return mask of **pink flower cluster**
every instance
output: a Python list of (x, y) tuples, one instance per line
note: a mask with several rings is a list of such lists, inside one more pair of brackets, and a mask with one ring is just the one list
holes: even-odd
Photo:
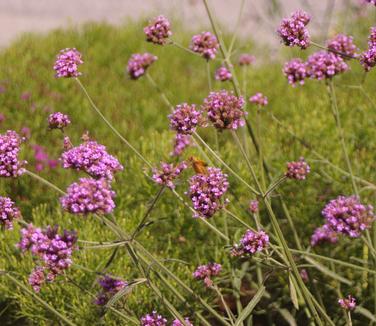
[(13, 221), (14, 219), (18, 219), (21, 217), (21, 213), (18, 207), (16, 207), (14, 202), (9, 198), (0, 196), (0, 225), (2, 228), (10, 230), (13, 229)]
[(247, 66), (253, 64), (255, 60), (255, 56), (248, 54), (244, 53), (239, 56), (239, 58), (238, 62), (240, 66)]
[(284, 18), (281, 23), (277, 31), (277, 32), (281, 38), (283, 43), (288, 46), (298, 46), (302, 49), (306, 49), (310, 44), (310, 36), (308, 31), (306, 27), (310, 20), (310, 16), (303, 11), (297, 11), (291, 14), (290, 18)]
[(356, 307), (356, 302), (355, 298), (351, 295), (348, 295), (347, 298), (342, 298), (338, 300), (338, 302), (341, 307), (342, 308), (350, 311), (355, 309)]
[(284, 173), (287, 178), (299, 180), (305, 180), (307, 175), (310, 173), (310, 167), (303, 157), (302, 157), (298, 160), (300, 161), (292, 162), (288, 162), (287, 165), (287, 171)]
[(127, 286), (127, 282), (124, 281), (120, 279), (114, 278), (108, 275), (105, 275), (105, 276), (98, 279), (98, 284), (100, 285), (101, 289), (101, 290), (98, 294), (94, 302), (96, 304), (102, 306), (106, 305), (109, 300), (118, 292)]
[(240, 240), (239, 244), (235, 244), (231, 251), (232, 256), (237, 256), (252, 255), (263, 250), (268, 247), (269, 243), (269, 236), (265, 232), (261, 230), (262, 231), (255, 232), (251, 230), (247, 230), (246, 232)]
[(115, 206), (113, 199), (115, 196), (115, 192), (111, 190), (111, 188), (106, 180), (104, 179), (97, 180), (89, 178), (80, 178), (78, 183), (73, 183), (68, 187), (66, 195), (60, 198), (60, 201), (63, 209), (73, 214), (83, 214), (85, 215), (90, 213), (105, 214), (111, 213)]
[(57, 167), (58, 163), (58, 161), (53, 159), (50, 159), (48, 154), (46, 152), (44, 147), (40, 145), (36, 144), (32, 145), (32, 147), (34, 151), (34, 157), (35, 167), (36, 171), (40, 172), (41, 171), (48, 167), (48, 168), (53, 169)]
[(127, 68), (130, 78), (135, 80), (139, 78), (144, 75), (151, 64), (155, 62), (158, 58), (155, 56), (149, 53), (145, 53), (141, 54), (137, 53), (136, 54), (132, 54), (132, 55), (128, 62)]
[(216, 36), (209, 32), (203, 32), (201, 33), (193, 36), (191, 41), (190, 48), (193, 51), (197, 53), (202, 55), (206, 60), (214, 59), (218, 50), (219, 46), (218, 40), (217, 40)]
[(172, 156), (180, 156), (187, 147), (191, 145), (191, 135), (189, 135), (177, 133), (175, 137), (173, 147), (173, 151), (169, 154)]
[(311, 237), (311, 246), (313, 247), (319, 245), (323, 243), (336, 243), (338, 240), (337, 233), (332, 230), (327, 224), (324, 224), (324, 225), (320, 227), (315, 230)]
[(160, 167), (161, 165), (160, 169), (154, 168), (153, 171), (153, 175), (152, 177), (155, 182), (159, 184), (164, 185), (170, 188), (170, 189), (174, 189), (175, 187), (174, 181), (182, 172), (184, 170), (188, 167), (187, 163), (184, 161), (175, 166), (172, 164), (161, 162)]
[(176, 106), (173, 112), (168, 117), (170, 121), (170, 128), (180, 134), (192, 134), (195, 130), (198, 125), (202, 122), (202, 110), (197, 110), (194, 104), (190, 105), (186, 103), (183, 103)]
[(215, 79), (219, 81), (227, 81), (232, 79), (232, 75), (229, 69), (224, 66), (222, 66), (216, 70), (215, 75)]
[(206, 286), (206, 287), (210, 287), (214, 284), (211, 278), (214, 276), (218, 276), (222, 270), (222, 266), (220, 264), (209, 262), (211, 263), (209, 263), (205, 265), (201, 265), (197, 267), (193, 274), (193, 277), (198, 280), (203, 280)]
[[(203, 174), (197, 174), (191, 177), (189, 181), (190, 186), (188, 194), (191, 199), (195, 212), (194, 217), (211, 218), (222, 206), (220, 199), (226, 192), (229, 186), (227, 179), (227, 175), (222, 173), (222, 171), (218, 168), (209, 167), (207, 170), (207, 175)], [(225, 203), (229, 202), (226, 198)]]
[(172, 34), (170, 27), (170, 23), (167, 18), (162, 15), (156, 17), (148, 23), (150, 24), (144, 28), (144, 32), (146, 36), (146, 40), (155, 44), (164, 45)]
[(231, 129), (236, 130), (239, 126), (244, 126), (245, 122), (243, 118), (248, 114), (243, 108), (245, 102), (242, 96), (238, 97), (233, 94), (233, 93), (226, 90), (222, 90), (217, 92), (211, 92), (208, 97), (204, 101), (203, 108), (207, 111), (208, 117), (215, 127), (220, 130)]
[(363, 1), (371, 4), (372, 4), (376, 6), (376, 0), (365, 0)]
[(342, 34), (337, 35), (327, 42), (327, 46), (328, 50), (334, 52), (334, 54), (340, 55), (344, 60), (352, 58), (356, 58), (357, 56), (356, 51), (357, 53), (358, 49), (356, 46), (353, 41), (353, 37), (351, 36), (346, 35)]
[(155, 311), (154, 311), (150, 314), (148, 314), (142, 317), (140, 321), (141, 322), (141, 326), (167, 326), (167, 319), (160, 315)]
[(50, 114), (48, 118), (48, 121), (49, 129), (63, 129), (67, 127), (71, 122), (68, 116), (60, 112), (55, 112), (51, 114)]
[(304, 85), (304, 81), (307, 76), (306, 65), (300, 58), (295, 58), (285, 63), (283, 70), (283, 72), (287, 78), (289, 83), (290, 84), (294, 87), (298, 84)]
[(264, 95), (261, 93), (259, 92), (249, 98), (250, 103), (257, 105), (261, 107), (262, 106), (266, 106), (268, 103), (268, 98)]
[(372, 67), (376, 66), (376, 27), (371, 27), (370, 36), (369, 34), (368, 43), (368, 49), (361, 54), (360, 57), (360, 62), (364, 68), (366, 72), (370, 71)]
[(306, 64), (307, 76), (313, 79), (321, 80), (325, 79), (329, 79), (335, 76), (348, 70), (350, 68), (341, 57), (333, 53), (325, 51), (319, 51), (309, 56)]
[(82, 57), (81, 53), (74, 48), (68, 48), (61, 50), (59, 54), (57, 55), (57, 59), (53, 67), (56, 73), (55, 77), (60, 78), (65, 77), (63, 78), (77, 77), (81, 75), (81, 74), (78, 70), (79, 65), (83, 64)]
[(63, 167), (67, 169), (70, 168), (84, 171), (91, 176), (95, 178), (105, 178), (109, 180), (112, 180), (116, 172), (123, 170), (123, 167), (115, 157), (107, 153), (105, 146), (97, 143), (96, 141), (86, 141), (80, 145), (72, 148), (64, 152), (61, 157), (61, 161), (63, 162)]
[(370, 228), (375, 218), (373, 211), (373, 207), (370, 205), (366, 206), (360, 203), (358, 196), (348, 196), (350, 197), (340, 196), (332, 200), (322, 209), (322, 214), (326, 220), (326, 224), (335, 232), (344, 234), (354, 238), (360, 236), (362, 231)]
[(20, 161), (19, 158), (20, 146), (23, 139), (14, 131), (9, 130), (4, 134), (0, 134), (0, 177), (16, 177), (21, 175), (25, 172), (24, 165), (28, 162), (24, 161)]
[(63, 234), (58, 234), (58, 226), (51, 227), (49, 226), (45, 229), (36, 228), (30, 223), (28, 227), (21, 230), (21, 239), (17, 246), (22, 250), (22, 252), (30, 251), (32, 255), (38, 259), (39, 263), (29, 277), (29, 284), (33, 287), (34, 291), (39, 292), (42, 285), (46, 280), (50, 282), (54, 281), (56, 277), (62, 273), (72, 265), (72, 252), (77, 249), (75, 245), (77, 241), (77, 237), (76, 232), (64, 230)]

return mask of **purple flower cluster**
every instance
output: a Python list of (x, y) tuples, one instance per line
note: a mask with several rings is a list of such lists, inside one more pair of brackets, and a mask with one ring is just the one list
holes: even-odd
[(232, 75), (229, 69), (223, 66), (222, 66), (216, 70), (215, 75), (215, 79), (219, 81), (227, 81), (232, 79)]
[(239, 58), (238, 62), (240, 66), (247, 66), (253, 64), (255, 60), (255, 56), (248, 54), (244, 53), (239, 56)]
[(211, 277), (216, 276), (218, 276), (221, 271), (222, 267), (220, 264), (210, 262), (209, 264), (203, 265), (198, 266), (196, 270), (194, 271), (193, 276), (195, 279), (199, 280), (203, 280), (205, 284), (207, 287), (211, 287), (213, 284)]
[(216, 36), (209, 32), (203, 32), (201, 33), (193, 36), (191, 41), (190, 48), (193, 51), (202, 55), (206, 60), (214, 59), (218, 50), (219, 46)]
[(372, 4), (376, 6), (376, 0), (365, 0), (363, 1), (371, 4)]
[(71, 122), (68, 116), (60, 112), (56, 112), (49, 115), (48, 120), (49, 129), (63, 129), (67, 127)]
[(338, 302), (341, 307), (342, 308), (350, 311), (355, 309), (356, 307), (356, 300), (352, 295), (348, 295), (347, 298), (342, 298), (338, 300)]
[(376, 27), (371, 27), (370, 36), (369, 34), (368, 43), (368, 49), (361, 54), (360, 57), (360, 62), (364, 68), (366, 72), (370, 71), (372, 67), (376, 66)]
[(12, 221), (21, 217), (21, 213), (18, 207), (16, 207), (14, 202), (9, 198), (0, 196), (0, 224), (2, 228), (9, 229), (9, 230), (13, 229), (13, 223)]
[(149, 53), (145, 53), (141, 54), (137, 53), (132, 55), (128, 62), (127, 68), (130, 78), (135, 80), (139, 78), (145, 74), (148, 67), (158, 59), (157, 57)]
[(255, 104), (259, 106), (266, 106), (268, 103), (268, 98), (264, 95), (261, 93), (259, 92), (249, 98), (250, 103)]
[(162, 15), (159, 15), (149, 22), (149, 25), (144, 28), (144, 32), (146, 36), (146, 40), (155, 44), (164, 45), (172, 34), (170, 27), (170, 23), (168, 19)]
[(309, 56), (306, 64), (307, 76), (313, 79), (321, 80), (331, 78), (335, 76), (348, 70), (349, 67), (344, 61), (341, 57), (333, 53), (325, 51), (319, 51)]
[(89, 178), (80, 178), (78, 183), (73, 183), (68, 187), (66, 195), (60, 198), (61, 206), (67, 211), (73, 214), (83, 214), (85, 215), (89, 213), (106, 214), (111, 213), (115, 206), (113, 199), (115, 196), (115, 192), (111, 190), (111, 188), (106, 180), (104, 179), (97, 180)]
[[(220, 200), (227, 190), (229, 186), (227, 179), (227, 175), (222, 173), (221, 169), (210, 167), (207, 170), (207, 174), (197, 174), (191, 177), (189, 181), (190, 187), (188, 193), (192, 201), (195, 212), (194, 217), (211, 218), (222, 206)], [(229, 202), (226, 198), (225, 203)]]
[(87, 141), (78, 146), (64, 152), (61, 157), (64, 169), (70, 168), (84, 171), (94, 178), (106, 178), (109, 180), (113, 180), (114, 173), (123, 170), (123, 167), (115, 157), (107, 153), (105, 146), (97, 143), (96, 141)]
[(65, 77), (63, 78), (77, 77), (82, 74), (77, 70), (79, 65), (83, 64), (82, 57), (81, 53), (74, 48), (68, 48), (61, 50), (57, 57), (56, 61), (53, 68), (57, 74), (55, 76), (58, 78)]
[(262, 231), (255, 232), (251, 230), (247, 230), (246, 232), (240, 240), (239, 244), (234, 245), (231, 251), (232, 256), (237, 256), (252, 255), (265, 249), (269, 244), (269, 236), (265, 232), (261, 230)]
[(72, 252), (77, 249), (75, 245), (77, 241), (77, 237), (76, 232), (64, 230), (62, 234), (58, 234), (58, 226), (51, 227), (49, 226), (45, 229), (36, 228), (30, 223), (28, 227), (21, 230), (21, 239), (17, 246), (24, 252), (28, 251), (39, 260), (39, 263), (30, 275), (29, 280), (30, 285), (33, 287), (34, 291), (39, 292), (41, 286), (46, 280), (51, 282), (58, 276), (71, 266), (72, 262)]
[(173, 321), (171, 326), (195, 326), (190, 322), (189, 318), (184, 318), (185, 324), (185, 325), (177, 319), (176, 319)]
[(180, 156), (187, 147), (191, 145), (191, 135), (188, 135), (177, 133), (174, 140), (173, 151), (169, 154), (172, 156)]
[(96, 304), (102, 306), (106, 305), (113, 295), (114, 295), (122, 289), (127, 286), (127, 282), (124, 281), (120, 279), (114, 278), (108, 275), (106, 275), (103, 277), (98, 279), (98, 284), (100, 285), (101, 289), (101, 290), (98, 294), (94, 302)]
[(202, 110), (197, 110), (194, 104), (190, 105), (186, 103), (183, 103), (176, 106), (173, 112), (168, 117), (170, 121), (170, 128), (178, 133), (183, 134), (192, 134), (195, 130), (198, 125), (202, 122)]
[(304, 81), (307, 76), (306, 66), (304, 62), (299, 58), (295, 58), (285, 63), (283, 70), (283, 72), (287, 78), (290, 85), (291, 84), (294, 88), (298, 83), (302, 85), (303, 85)]
[(208, 117), (215, 127), (220, 130), (231, 129), (236, 130), (239, 126), (244, 126), (245, 122), (243, 118), (247, 113), (243, 108), (245, 102), (243, 97), (237, 97), (231, 92), (224, 90), (217, 92), (211, 92), (208, 97), (204, 101), (203, 107), (208, 113)]
[(22, 167), (28, 162), (24, 161), (20, 161), (19, 158), (20, 146), (23, 139), (14, 131), (9, 130), (4, 134), (0, 134), (0, 177), (16, 177), (22, 175), (26, 170)]
[(362, 231), (370, 228), (375, 218), (373, 211), (373, 207), (370, 205), (364, 206), (366, 205), (361, 204), (357, 196), (350, 196), (348, 197), (340, 196), (332, 200), (322, 209), (322, 214), (325, 218), (327, 222), (326, 224), (335, 232), (350, 236), (351, 237), (359, 237)]
[(283, 19), (277, 31), (277, 32), (281, 38), (283, 43), (288, 46), (298, 46), (302, 49), (306, 49), (310, 44), (310, 36), (308, 31), (306, 27), (310, 20), (310, 16), (303, 11), (297, 11), (291, 14), (290, 18)]
[(311, 237), (311, 246), (313, 247), (319, 245), (323, 243), (336, 243), (338, 240), (337, 233), (332, 230), (327, 224), (324, 224), (324, 225), (318, 228), (317, 227)]
[(160, 169), (154, 168), (153, 171), (153, 175), (152, 177), (155, 182), (159, 184), (164, 185), (170, 188), (170, 189), (174, 189), (175, 187), (174, 181), (182, 172), (184, 170), (188, 167), (187, 163), (184, 161), (175, 166), (172, 164), (161, 162), (160, 167), (161, 165)]
[(35, 168), (38, 172), (43, 170), (48, 167), (48, 168), (53, 169), (57, 167), (58, 163), (58, 161), (53, 159), (50, 159), (48, 154), (46, 152), (44, 147), (40, 145), (36, 144), (32, 145), (32, 147), (34, 151), (34, 154)]
[[(327, 42), (327, 47), (329, 51), (333, 51), (336, 54), (341, 56), (345, 60), (351, 58), (356, 58), (357, 56), (356, 51), (357, 53), (358, 49), (354, 43), (353, 41), (353, 37), (351, 36), (346, 35), (342, 34), (337, 35)], [(340, 55), (343, 54), (345, 55)]]
[(287, 165), (287, 171), (284, 173), (287, 178), (299, 180), (305, 180), (307, 175), (310, 173), (310, 167), (303, 157), (302, 157), (298, 160), (300, 161), (292, 162), (288, 162)]
[(251, 200), (249, 206), (249, 208), (250, 212), (256, 214), (259, 210), (259, 204), (258, 200)]
[(167, 326), (167, 319), (160, 315), (155, 311), (154, 311), (150, 314), (148, 314), (142, 317), (140, 321), (141, 322), (141, 326)]

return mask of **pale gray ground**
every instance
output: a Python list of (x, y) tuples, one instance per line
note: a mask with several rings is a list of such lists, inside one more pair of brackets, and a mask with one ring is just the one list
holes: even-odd
[[(57, 27), (80, 24), (89, 21), (105, 21), (115, 24), (120, 24), (128, 18), (148, 17), (162, 13), (168, 16), (172, 16), (182, 22), (188, 27), (196, 28), (208, 26), (208, 20), (201, 0), (0, 0), (0, 47), (4, 47), (23, 32), (46, 32)], [(323, 30), (323, 19), (328, 8), (333, 5), (336, 12), (357, 0), (245, 0), (245, 6), (241, 22), (240, 36), (244, 37), (248, 36), (271, 45), (276, 45), (278, 41), (275, 36), (275, 29), (281, 17), (298, 8), (303, 8), (309, 11), (313, 16), (312, 28)], [(208, 0), (215, 11), (218, 18), (228, 28), (234, 27), (239, 10), (241, 0)], [(273, 1), (277, 1), (282, 4), (283, 9), (273, 17), (268, 13), (268, 9)]]

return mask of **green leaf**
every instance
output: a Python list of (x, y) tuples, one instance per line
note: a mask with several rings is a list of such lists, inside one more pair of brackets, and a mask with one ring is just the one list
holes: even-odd
[(252, 312), (255, 307), (261, 299), (265, 291), (265, 287), (263, 286), (261, 286), (256, 293), (252, 299), (247, 305), (244, 309), (240, 314), (237, 319), (234, 326), (240, 326), (246, 318), (248, 318)]
[(289, 282), (290, 294), (291, 300), (294, 306), (297, 310), (299, 310), (299, 306), (297, 293), (293, 280), (292, 276), (289, 273)]
[(376, 322), (376, 316), (368, 310), (366, 308), (359, 306), (355, 309), (355, 312), (360, 314), (374, 322)]
[(144, 278), (142, 279), (138, 279), (129, 284), (119, 291), (113, 296), (111, 298), (104, 307), (107, 309), (111, 307), (121, 298), (130, 294), (134, 287), (147, 281), (148, 280)]
[(277, 308), (278, 311), (281, 315), (286, 321), (290, 326), (297, 326), (295, 318), (292, 315), (287, 309), (281, 308)]

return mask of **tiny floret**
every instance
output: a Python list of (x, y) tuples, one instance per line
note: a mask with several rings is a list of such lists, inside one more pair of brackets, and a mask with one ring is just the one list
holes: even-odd
[(355, 309), (356, 307), (356, 300), (352, 295), (348, 295), (346, 298), (342, 298), (338, 300), (340, 307), (346, 310), (351, 311)]
[(219, 46), (216, 36), (209, 32), (203, 32), (201, 33), (193, 36), (191, 41), (190, 48), (193, 51), (203, 56), (206, 60), (214, 59), (218, 50)]
[(179, 156), (183, 153), (185, 149), (191, 145), (191, 135), (177, 133), (174, 139), (173, 146), (173, 151), (169, 154), (172, 156)]
[(9, 198), (0, 196), (0, 224), (3, 229), (7, 229), (9, 230), (13, 229), (13, 220), (18, 219), (21, 217), (21, 213), (18, 207), (16, 207), (14, 202)]
[(168, 19), (162, 15), (156, 17), (148, 23), (150, 24), (144, 28), (144, 32), (146, 36), (146, 40), (155, 44), (162, 45), (166, 44), (168, 39), (172, 34), (170, 27), (170, 23)]
[(79, 65), (83, 64), (82, 57), (81, 53), (74, 48), (67, 48), (62, 50), (61, 50), (57, 57), (54, 67), (53, 67), (56, 73), (55, 76), (58, 78), (64, 78), (77, 77), (82, 74), (78, 70)]
[(155, 182), (159, 184), (164, 185), (171, 189), (175, 189), (175, 184), (174, 182), (177, 177), (188, 167), (187, 163), (184, 161), (175, 166), (172, 164), (161, 162), (160, 167), (160, 169), (154, 168), (153, 171), (153, 175), (152, 177)]
[(218, 276), (222, 270), (222, 266), (219, 264), (210, 262), (209, 264), (203, 265), (198, 266), (196, 270), (194, 271), (193, 276), (195, 279), (199, 280), (203, 280), (206, 287), (210, 287), (214, 284), (211, 278), (214, 276)]
[(307, 175), (310, 173), (310, 167), (303, 157), (302, 157), (298, 160), (300, 161), (292, 162), (288, 162), (287, 165), (287, 171), (284, 173), (287, 178), (299, 180), (305, 180)]
[(230, 253), (234, 256), (239, 256), (252, 255), (256, 253), (256, 252), (260, 252), (267, 248), (269, 244), (269, 236), (262, 230), (255, 232), (251, 230), (247, 230), (241, 239), (239, 243), (234, 245)]
[(248, 54), (244, 53), (239, 56), (239, 58), (238, 62), (240, 66), (247, 66), (253, 64), (256, 59), (255, 56)]
[(331, 229), (326, 223), (322, 226), (317, 228), (314, 232), (311, 237), (311, 246), (314, 247), (321, 244), (326, 243), (330, 243), (332, 244), (337, 242), (338, 241), (338, 237), (336, 232)]
[(249, 98), (250, 103), (257, 105), (261, 107), (262, 106), (266, 106), (268, 103), (268, 98), (264, 95), (261, 93), (259, 92)]
[(48, 125), (49, 129), (63, 129), (67, 127), (71, 122), (68, 115), (66, 115), (60, 112), (56, 112), (51, 114), (50, 114), (48, 118)]
[(259, 209), (259, 204), (258, 200), (251, 200), (249, 204), (249, 208), (250, 212), (254, 214), (258, 213)]
[(138, 53), (132, 55), (128, 62), (127, 68), (130, 78), (135, 80), (139, 78), (145, 74), (147, 70), (153, 62), (154, 63), (157, 59), (157, 57), (149, 53), (138, 54)]

